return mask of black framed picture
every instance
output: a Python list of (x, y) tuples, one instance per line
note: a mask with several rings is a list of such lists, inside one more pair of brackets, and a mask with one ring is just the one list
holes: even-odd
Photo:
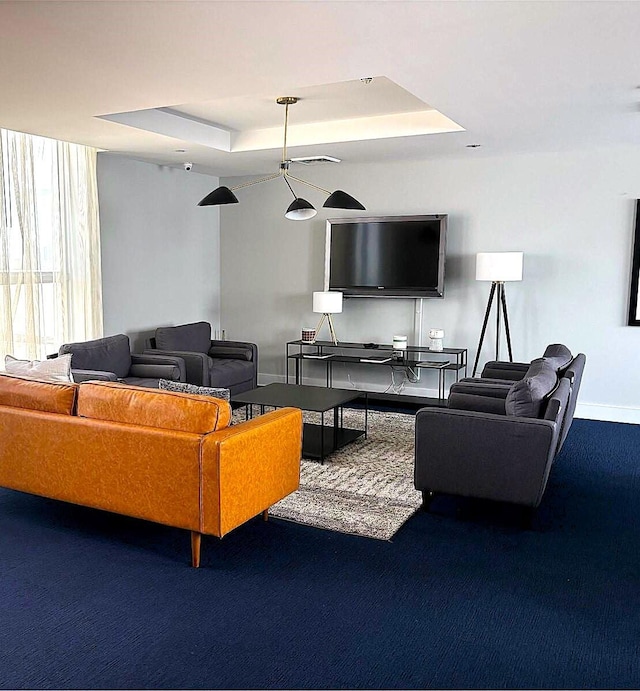
[(638, 294), (640, 271), (640, 200), (636, 200), (635, 224), (633, 250), (633, 255), (630, 294), (628, 321), (628, 326), (640, 326), (640, 304), (638, 300)]

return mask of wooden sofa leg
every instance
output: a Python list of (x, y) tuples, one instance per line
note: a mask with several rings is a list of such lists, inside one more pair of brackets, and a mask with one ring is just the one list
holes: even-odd
[(197, 568), (200, 566), (200, 558), (201, 542), (202, 534), (198, 532), (192, 531), (191, 534), (192, 565), (192, 567)]
[(263, 519), (264, 521), (268, 521), (269, 513), (268, 515), (268, 511), (270, 510), (266, 509), (262, 512)]

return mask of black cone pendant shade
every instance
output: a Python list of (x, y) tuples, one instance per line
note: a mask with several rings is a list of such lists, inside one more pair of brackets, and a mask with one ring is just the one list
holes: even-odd
[(198, 203), (198, 206), (218, 205), (239, 203), (239, 201), (233, 192), (227, 186), (220, 186), (211, 192)]
[(316, 209), (305, 199), (297, 197), (289, 206), (285, 214), (285, 218), (292, 220), (306, 220), (314, 217), (317, 213)]
[(278, 172), (258, 179), (242, 183), (231, 188), (225, 186), (221, 186), (214, 190), (199, 202), (198, 206), (209, 206), (240, 203), (233, 191), (243, 188), (269, 181), (278, 178), (282, 178), (289, 188), (294, 199), (285, 214), (285, 218), (292, 220), (306, 220), (314, 217), (317, 213), (316, 209), (306, 200), (297, 196), (290, 181), (310, 187), (329, 195), (323, 206), (327, 208), (365, 210), (364, 206), (353, 197), (341, 190), (337, 190), (332, 193), (325, 189), (295, 176), (290, 173), (290, 165), (295, 162), (287, 156), (288, 107), (298, 102), (299, 98), (291, 96), (284, 96), (277, 99), (275, 103), (285, 106), (284, 131), (282, 157)]
[(323, 205), (326, 208), (351, 209), (365, 210), (364, 206), (352, 196), (341, 190), (336, 190), (329, 196)]

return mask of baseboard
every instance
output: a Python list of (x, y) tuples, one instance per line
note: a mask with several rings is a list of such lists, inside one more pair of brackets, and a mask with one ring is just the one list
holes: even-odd
[(575, 417), (585, 419), (634, 424), (640, 424), (640, 409), (629, 407), (598, 404), (578, 403), (576, 407)]

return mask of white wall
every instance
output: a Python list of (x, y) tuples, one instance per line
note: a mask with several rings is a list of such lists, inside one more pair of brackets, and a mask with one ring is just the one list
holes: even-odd
[(157, 326), (178, 324), (201, 320), (208, 321), (218, 330), (220, 307), (219, 245), (219, 214), (218, 209), (198, 207), (197, 202), (219, 184), (217, 178), (177, 169), (145, 163), (101, 152), (98, 156), (98, 185), (100, 210), (104, 321), (104, 335), (127, 333), (136, 351), (144, 347), (144, 339), (153, 334)]
[[(407, 163), (327, 166), (296, 170), (299, 175), (325, 188), (343, 188), (364, 203), (368, 215), (445, 213), (449, 215), (445, 300), (424, 300), (424, 331), (437, 326), (446, 331), (445, 346), (467, 347), (472, 365), (490, 285), (474, 281), (477, 251), (525, 251), (525, 281), (506, 285), (515, 360), (529, 360), (540, 355), (548, 343), (561, 342), (588, 355), (578, 411), (584, 417), (640, 422), (640, 328), (625, 326), (629, 289), (634, 200), (640, 197), (640, 149), (497, 157), (468, 155), (458, 160), (415, 161)], [(321, 209), (322, 197), (311, 189), (298, 191), (321, 211), (312, 221), (294, 222), (282, 218), (291, 197), (284, 184), (278, 180), (238, 192), (241, 203), (221, 210), (222, 325), (229, 337), (254, 341), (259, 344), (261, 382), (284, 380), (284, 342), (299, 337), (301, 326), (315, 326), (318, 318), (311, 312), (311, 292), (323, 288), (325, 219), (366, 214)], [(413, 336), (413, 300), (353, 299), (345, 301), (344, 313), (334, 316), (339, 340), (389, 343), (394, 332)], [(371, 370), (358, 366), (336, 373), (345, 383), (348, 373), (353, 384), (377, 383), (378, 388), (389, 383), (388, 371), (376, 381)], [(481, 362), (492, 358), (494, 324), (492, 320)], [(419, 387), (436, 386), (423, 381)]]

